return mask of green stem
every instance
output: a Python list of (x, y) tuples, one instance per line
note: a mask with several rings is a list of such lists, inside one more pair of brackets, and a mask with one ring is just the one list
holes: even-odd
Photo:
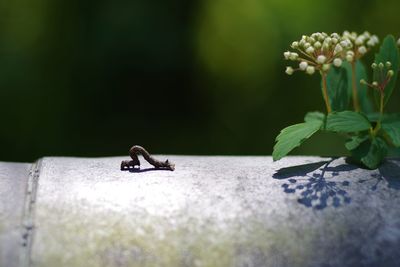
[(381, 92), (380, 97), (380, 114), (379, 119), (375, 127), (372, 132), (374, 136), (377, 134), (381, 127), (381, 122), (383, 117), (384, 105), (384, 94), (385, 93)]
[(360, 107), (359, 103), (358, 94), (356, 78), (356, 64), (354, 60), (351, 64), (352, 68), (352, 83), (353, 101), (353, 106), (355, 110), (355, 111), (359, 112), (360, 111)]
[(380, 97), (380, 115), (379, 122), (381, 122), (383, 116), (384, 104), (384, 94), (385, 93), (381, 92)]
[(323, 88), (322, 93), (323, 91), (323, 96), (325, 103), (328, 115), (330, 112), (331, 114), (331, 107), (329, 102), (328, 91), (327, 93), (327, 88), (326, 73), (324, 72), (321, 73), (322, 78), (322, 82)]

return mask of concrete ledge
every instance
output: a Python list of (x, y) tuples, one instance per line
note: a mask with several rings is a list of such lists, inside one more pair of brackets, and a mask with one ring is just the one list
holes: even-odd
[(26, 194), (26, 188), (28, 180), (29, 171), (31, 164), (23, 163), (14, 163), (0, 162), (0, 266), (5, 266), (9, 267), (20, 266), (20, 250), (23, 244), (22, 227), (24, 208), (24, 201)]
[(33, 266), (270, 266), (398, 266), (398, 253), (400, 246), (400, 160), (389, 160), (378, 170), (365, 170), (346, 163), (343, 158), (292, 157), (273, 163), (271, 157), (222, 157), (160, 156), (176, 163), (176, 172), (155, 170), (143, 162), (141, 171), (119, 171), (120, 162), (127, 157), (103, 158), (43, 158), (41, 163), (34, 215), (34, 236), (30, 254)]

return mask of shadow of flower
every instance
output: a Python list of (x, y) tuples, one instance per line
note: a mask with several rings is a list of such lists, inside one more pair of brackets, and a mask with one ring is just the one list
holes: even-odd
[[(274, 179), (288, 179), (282, 186), (285, 193), (299, 195), (298, 202), (304, 206), (319, 210), (326, 208), (330, 205), (336, 208), (351, 203), (351, 198), (346, 190), (350, 185), (350, 181), (344, 180), (338, 181), (333, 179), (341, 173), (350, 172), (359, 168), (355, 165), (347, 163), (331, 166), (331, 164), (338, 158), (331, 158), (330, 160), (288, 167), (279, 169), (273, 176)], [(376, 191), (379, 187), (387, 185), (390, 189), (400, 190), (400, 160), (388, 159), (380, 166), (378, 170), (364, 170), (369, 173), (369, 178), (356, 181), (355, 183), (365, 184), (369, 186), (372, 191)]]
[(339, 182), (330, 180), (326, 176), (328, 172), (331, 178), (339, 175), (340, 172), (350, 171), (355, 169), (358, 167), (352, 165), (346, 164), (331, 167), (330, 164), (337, 158), (332, 158), (331, 160), (314, 163), (283, 168), (277, 171), (272, 177), (276, 179), (285, 179), (289, 178), (287, 183), (282, 184), (285, 193), (291, 194), (295, 193), (299, 194), (298, 202), (303, 205), (318, 210), (324, 209), (329, 205), (336, 207), (351, 203), (351, 199), (346, 190), (343, 189), (350, 185), (350, 181), (343, 181)]

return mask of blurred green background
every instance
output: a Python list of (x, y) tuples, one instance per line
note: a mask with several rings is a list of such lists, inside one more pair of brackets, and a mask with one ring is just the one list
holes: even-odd
[[(307, 111), (324, 109), (317, 74), (311, 77), (300, 73), (290, 76), (284, 74), (286, 63), (281, 54), (289, 48), (290, 43), (305, 34), (321, 31), (341, 33), (344, 29), (362, 31), (366, 29), (382, 38), (389, 33), (400, 36), (399, 18), (400, 2), (395, 0), (382, 1), (360, 0), (289, 1), (281, 0), (122, 0), (94, 1), (14, 0), (0, 2), (0, 113), (1, 118), (0, 145), (0, 161), (32, 161), (40, 157), (54, 155), (77, 156), (101, 156), (126, 155), (131, 145), (141, 144), (154, 153), (188, 154), (259, 155), (271, 154), (275, 137), (283, 127), (300, 122)], [(293, 153), (300, 154), (335, 155), (345, 153), (341, 138), (319, 134)], [(398, 89), (391, 100), (389, 109), (395, 109), (400, 101)]]

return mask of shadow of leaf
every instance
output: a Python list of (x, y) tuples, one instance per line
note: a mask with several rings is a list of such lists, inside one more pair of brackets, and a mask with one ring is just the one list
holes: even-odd
[(316, 170), (318, 169), (325, 164), (329, 162), (330, 161), (321, 161), (319, 162), (306, 164), (293, 166), (279, 169), (273, 176), (273, 178), (278, 179), (284, 179), (296, 176), (304, 176), (311, 172)]

